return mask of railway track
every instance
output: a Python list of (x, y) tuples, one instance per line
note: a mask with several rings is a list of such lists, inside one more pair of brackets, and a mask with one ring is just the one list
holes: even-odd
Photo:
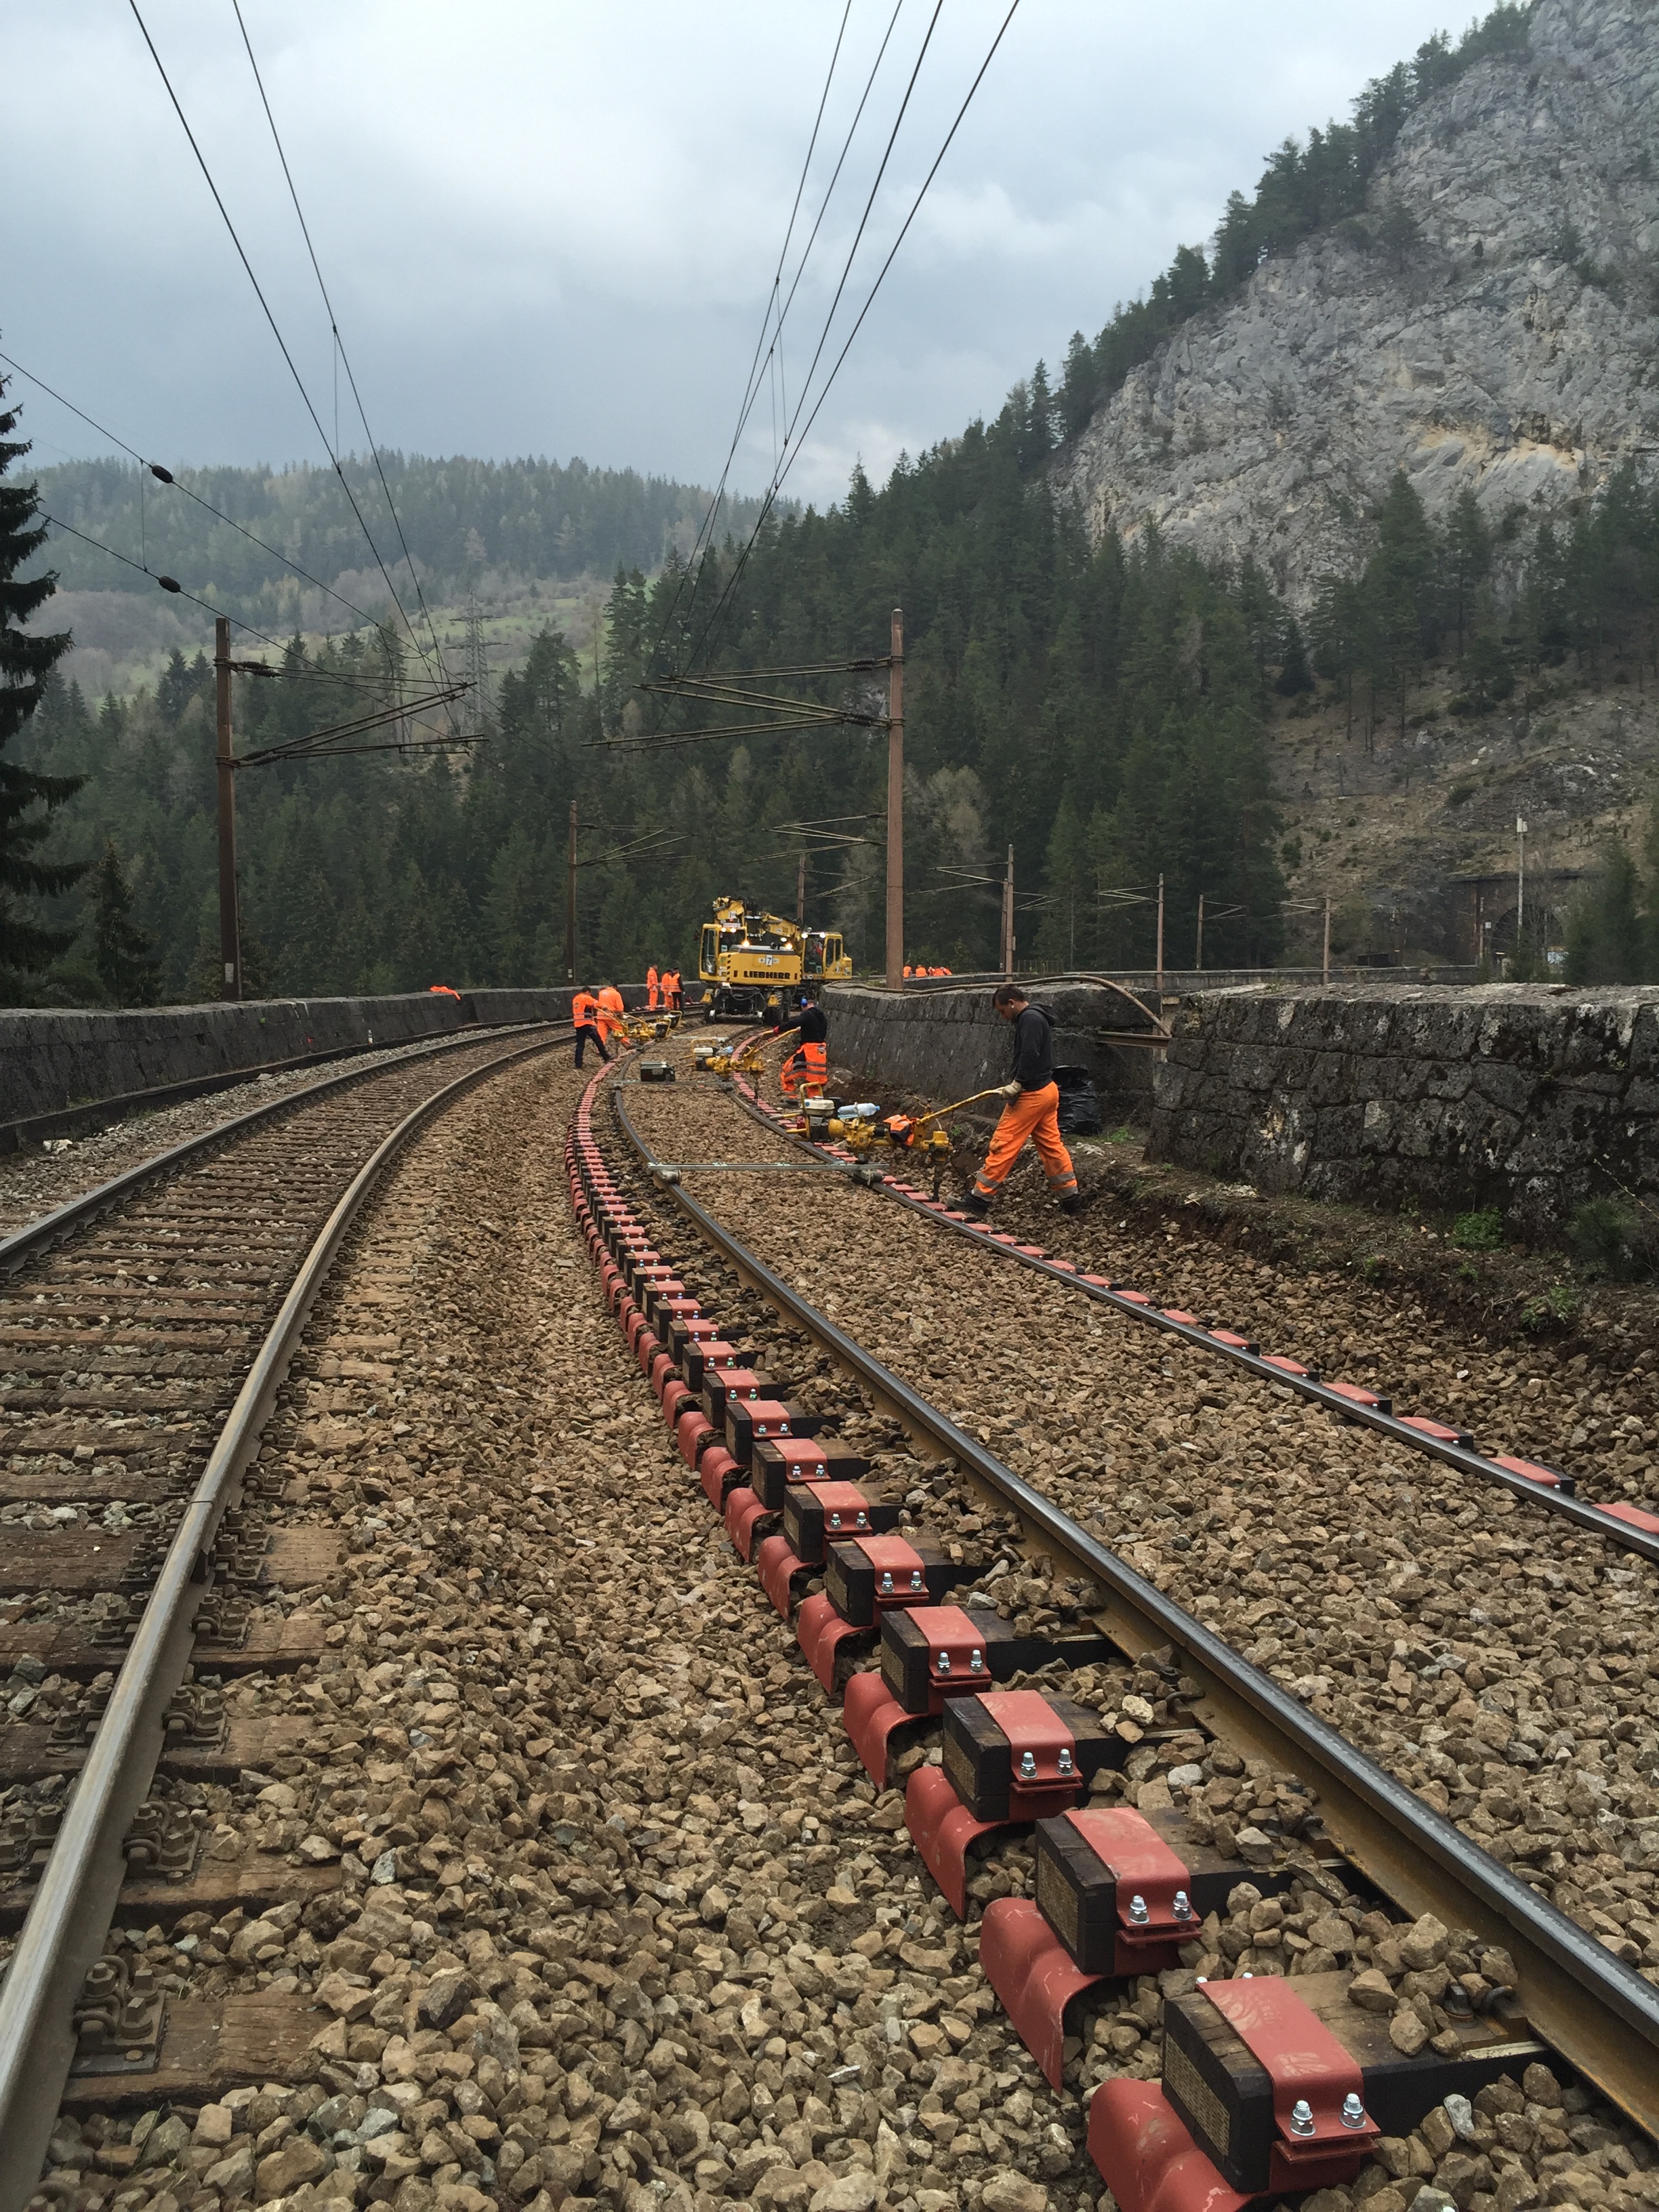
[[(1101, 2185), (1084, 2152), (1085, 2097), (1151, 2092), (1162, 2032), (1200, 1972), (1227, 1982), (1292, 1958), (1379, 1975), (1396, 2010), (1414, 1979), (1433, 2033), (1466, 1967), (1481, 1999), (1512, 1980), (1525, 2008), (1576, 2005), (1553, 2070), (1527, 2021), (1494, 2015), (1486, 2045), (1509, 2078), (1384, 2140), (1353, 2185), (1381, 2212), (1403, 2212), (1424, 2182), (1468, 2212), (1642, 2199), (1655, 2160), (1644, 2133), (1568, 2076), (1566, 2035), (1643, 2081), (1651, 1984), (1614, 1972), (1635, 2020), (1603, 2018), (1606, 1947), (1477, 1850), (1459, 1820), (1433, 1824), (1446, 1863), (1419, 1847), (1420, 1802), (1262, 1666), (1240, 1662), (1231, 1604), (1203, 1613), (1099, 1506), (1152, 1480), (1126, 1449), (1113, 1474), (1037, 1456), (1044, 1434), (1093, 1419), (1080, 1387), (1030, 1375), (1036, 1413), (1000, 1427), (946, 1358), (955, 1334), (978, 1357), (981, 1278), (1066, 1316), (1073, 1366), (1102, 1369), (1135, 1424), (1146, 1333), (1105, 1310), (1085, 1322), (1060, 1285), (997, 1265), (795, 1152), (757, 1177), (690, 1164), (745, 1150), (729, 1096), (632, 1085), (617, 1088), (646, 1147), (684, 1164), (678, 1185), (657, 1178), (579, 1075), (491, 1085), (407, 1156), (335, 1269), (254, 1478), (293, 1502), (288, 1534), (337, 1554), (307, 1589), (255, 1602), (244, 1660), (216, 1655), (230, 1730), (202, 1800), (225, 1868), (128, 1889), (123, 1955), (184, 1985), (161, 2070), (75, 2077), (40, 2199), (43, 2207), (361, 2203), (550, 2212), (570, 2195), (623, 2212), (698, 2212), (734, 2197), (773, 2212), (1090, 2212)], [(853, 1716), (880, 1682), (719, 1457), (628, 1308), (647, 1285), (714, 1318), (872, 1469), (916, 1545), (936, 1533), (959, 1601), (1066, 1655), (1026, 1684), (1079, 1698), (1114, 1740), (1097, 1803), (1179, 1824), (1249, 1872), (1203, 1919), (1198, 1957), (1050, 2008), (1028, 1996), (1020, 2022), (1061, 2087), (1044, 2080), (996, 2002), (995, 1929), (1041, 1893), (1028, 1832), (986, 1836), (963, 1857), (964, 1922), (924, 1872), (903, 1826), (913, 1773), (939, 1773), (938, 1723), (861, 1733), (871, 1772), (808, 1669), (800, 1620), (832, 1684), (853, 1663)], [(410, 1437), (375, 1455), (342, 1431), (394, 1378)], [(1382, 1446), (1310, 1407), (1286, 1442), (1331, 1437), (1365, 1476)], [(1243, 1463), (1231, 1477), (1264, 1510), (1284, 1477)], [(587, 1297), (568, 1187), (611, 1310)], [(1155, 1379), (1166, 1408), (1194, 1351), (1175, 1343)], [(952, 1305), (917, 1332), (942, 1253)], [(1330, 1738), (1343, 1771), (1327, 1778), (1303, 1744)], [(1554, 1530), (1524, 1498), (1509, 1525)], [(1289, 1401), (1252, 1382), (1279, 1422)]]
[[(1540, 1461), (1504, 1450), (1480, 1451), (1469, 1428), (1424, 1413), (1396, 1413), (1393, 1397), (1383, 1390), (1326, 1375), (1285, 1353), (1266, 1351), (1249, 1334), (1218, 1322), (1207, 1325), (1181, 1306), (1164, 1306), (1127, 1281), (1091, 1273), (988, 1220), (975, 1219), (918, 1188), (900, 1173), (881, 1173), (878, 1186), (896, 1204), (921, 1213), (983, 1250), (1060, 1282), (1078, 1294), (1226, 1362), (1269, 1384), (1277, 1384), (1345, 1420), (1370, 1426), (1401, 1450), (1435, 1459), (1517, 1495), (1541, 1498), (1547, 1510), (1659, 1564), (1659, 1513), (1650, 1505), (1580, 1497), (1577, 1479)], [(763, 1125), (785, 1134), (787, 1142), (824, 1161), (853, 1167), (854, 1157), (842, 1146), (817, 1145), (796, 1133), (796, 1115), (773, 1107), (756, 1086), (737, 1078), (732, 1093)]]
[(164, 1747), (170, 1772), (214, 1774), (225, 1762), (222, 1680), (282, 1661), (270, 1637), (246, 1638), (246, 1617), (264, 1586), (316, 1580), (303, 1534), (284, 1544), (265, 1486), (249, 1475), (263, 1425), (319, 1285), (380, 1175), (417, 1132), (482, 1079), (544, 1051), (567, 1030), (457, 1041), (307, 1086), (175, 1146), (0, 1242), (0, 1654), (10, 1673), (0, 1750), (0, 1932), (18, 1931), (0, 1987), (0, 2204), (22, 2203), (33, 2188), (60, 2089), (72, 2066), (112, 2074), (154, 2064), (164, 2010), (149, 1976), (104, 1954), (104, 1934), (125, 1881), (179, 1879), (196, 1862), (200, 1826), (156, 1778)]
[[(805, 1267), (781, 1270), (733, 1231), (732, 1218), (776, 1210), (785, 1178), (769, 1172), (752, 1180), (758, 1195), (744, 1199), (744, 1163), (730, 1158), (731, 1108), (721, 1135), (714, 1102), (633, 1088), (617, 1097), (620, 1126), (644, 1170), (628, 1192), (598, 1133), (579, 1131), (574, 1166), (588, 1176), (580, 1197), (599, 1225), (599, 1199), (637, 1215), (667, 1240), (662, 1202), (670, 1198), (693, 1230), (793, 1327), (805, 1330), (874, 1404), (965, 1479), (961, 1493), (944, 1492), (979, 1525), (988, 1510), (1015, 1516), (1024, 1548), (1048, 1553), (1058, 1589), (1060, 1562), (1103, 1601), (1089, 1609), (1129, 1657), (1157, 1651), (1178, 1675), (1192, 1724), (1316, 1788), (1325, 1830), (1347, 1862), (1402, 1911), (1431, 1913), (1510, 1954), (1528, 2021), (1573, 2065), (1651, 2136), (1659, 2119), (1653, 2088), (1659, 2000), (1601, 1930), (1570, 1917), (1307, 1708), (1307, 1703), (1215, 1635), (1210, 1626), (1115, 1556), (1042, 1489), (987, 1449), (983, 1442), (870, 1352), (799, 1288)], [(781, 1232), (786, 1246), (804, 1208), (872, 1203), (825, 1163), (813, 1172), (805, 1164), (788, 1189), (810, 1191)], [(862, 1270), (848, 1265), (836, 1282), (831, 1303), (860, 1306)], [(711, 1176), (706, 1200), (690, 1194), (699, 1161)], [(662, 1142), (644, 1133), (640, 1116), (683, 1140)], [(1176, 1323), (1176, 1341), (1191, 1343), (1190, 1324)]]

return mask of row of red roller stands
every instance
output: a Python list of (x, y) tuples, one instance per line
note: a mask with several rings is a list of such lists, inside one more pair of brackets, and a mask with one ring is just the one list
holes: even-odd
[[(995, 1613), (951, 1605), (952, 1586), (973, 1575), (934, 1544), (900, 1535), (901, 1505), (866, 1480), (871, 1468), (788, 1398), (789, 1378), (762, 1368), (688, 1290), (612, 1177), (591, 1123), (602, 1069), (585, 1091), (566, 1143), (571, 1201), (606, 1301), (690, 1470), (833, 1702), (877, 1790), (917, 1744), (938, 1743), (941, 1759), (914, 1766), (906, 1786), (906, 1823), (918, 1852), (958, 1917), (969, 1911), (969, 1853), (1014, 1832), (1035, 1836), (1035, 1896), (995, 1898), (983, 1911), (979, 1956), (990, 1984), (1053, 2086), (1060, 2087), (1067, 2035), (1089, 2002), (1117, 2002), (1126, 1981), (1176, 1966), (1181, 1948), (1246, 1880), (1265, 1894), (1288, 1887), (1295, 1869), (1267, 1874), (1194, 1840), (1179, 1811), (1087, 1803), (1091, 1778), (1123, 1763), (1130, 1745), (1092, 1709), (1046, 1692), (995, 1686), (1058, 1660), (1070, 1668), (1112, 1662), (1113, 1648), (1099, 1635), (1021, 1635)], [(1164, 2002), (1164, 2079), (1106, 2081), (1090, 2103), (1089, 2148), (1123, 2212), (1235, 2212), (1255, 2198), (1351, 2181), (1378, 2133), (1404, 2133), (1451, 2088), (1474, 2092), (1502, 2068), (1481, 2058), (1478, 2030), (1463, 2056), (1407, 2062), (1387, 2043), (1385, 2022), (1346, 2003), (1346, 1974), (1217, 1981)]]

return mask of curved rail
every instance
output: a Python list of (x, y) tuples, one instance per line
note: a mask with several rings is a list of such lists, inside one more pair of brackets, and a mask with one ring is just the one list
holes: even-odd
[[(1073, 1264), (926, 1196), (897, 1176), (873, 1170), (867, 1179), (885, 1195), (993, 1255), (1030, 1267), (1130, 1318), (1169, 1334), (1349, 1420), (1376, 1430), (1399, 1448), (1439, 1460), (1473, 1477), (1498, 1485), (1659, 1565), (1659, 1515), (1620, 1504), (1604, 1505), (1577, 1497), (1572, 1478), (1548, 1467), (1510, 1455), (1489, 1455), (1478, 1450), (1468, 1431), (1420, 1415), (1396, 1415), (1389, 1397), (1360, 1386), (1330, 1380), (1291, 1358), (1267, 1353), (1238, 1332), (1208, 1328), (1181, 1309), (1163, 1309), (1130, 1286), (1080, 1271)], [(732, 1094), (745, 1113), (823, 1161), (845, 1166), (851, 1156), (804, 1139), (752, 1087), (732, 1077)]]
[(1659, 1991), (1460, 1831), (1141, 1576), (847, 1334), (732, 1236), (677, 1182), (671, 1182), (630, 1118), (621, 1089), (612, 1088), (615, 1115), (647, 1170), (743, 1280), (819, 1343), (910, 1434), (957, 1462), (1036, 1536), (1106, 1592), (1100, 1624), (1132, 1658), (1174, 1647), (1182, 1670), (1198, 1682), (1197, 1716), (1242, 1751), (1317, 1778), (1322, 1816), (1334, 1842), (1379, 1888), (1414, 1915), (1432, 1910), (1449, 1927), (1464, 1927), (1510, 1951), (1528, 2019), (1541, 2036), (1650, 2136), (1659, 2134)]
[[(445, 1036), (368, 1066), (358, 1065), (261, 1103), (158, 1153), (74, 1198), (0, 1239), (0, 1273), (9, 1273), (35, 1252), (49, 1249), (66, 1235), (100, 1214), (147, 1182), (169, 1173), (200, 1153), (293, 1108), (312, 1101), (330, 1091), (372, 1079), (389, 1069), (410, 1066), (448, 1051), (476, 1048), (490, 1036), (490, 1030)], [(497, 1034), (513, 1034), (548, 1024), (504, 1024)]]
[[(481, 1079), (565, 1041), (568, 1031), (514, 1048), (454, 1079), (410, 1111), (381, 1142), (353, 1179), (307, 1252), (233, 1407), (180, 1522), (97, 1729), (0, 1989), (0, 2212), (15, 2212), (32, 2195), (76, 2046), (72, 2010), (88, 1970), (100, 1954), (125, 1869), (121, 1844), (160, 1757), (166, 1708), (185, 1675), (198, 1606), (208, 1589), (207, 1554), (258, 1442), (309, 1311), (344, 1238), (384, 1170), (424, 1125)], [(262, 1108), (212, 1133), (216, 1138), (265, 1115)], [(105, 1198), (129, 1178), (88, 1196)], [(200, 1147), (195, 1140), (163, 1158)]]

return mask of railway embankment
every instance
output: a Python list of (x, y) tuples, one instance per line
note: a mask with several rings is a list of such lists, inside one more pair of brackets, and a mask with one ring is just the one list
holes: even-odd
[(1237, 1177), (1262, 1191), (1349, 1202), (1495, 1207), (1516, 1231), (1541, 1241), (1557, 1237), (1586, 1202), (1615, 1194), (1642, 1204), (1659, 1194), (1659, 988), (1511, 985), (1452, 988), (1433, 986), (1343, 986), (1276, 992), (1257, 988), (1193, 994), (1182, 1002), (1169, 1053), (1155, 1073), (1149, 1155)]

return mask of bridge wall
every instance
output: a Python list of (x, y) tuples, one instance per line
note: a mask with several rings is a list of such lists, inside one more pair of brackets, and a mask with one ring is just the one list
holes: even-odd
[[(567, 1018), (571, 994), (568, 989), (477, 990), (458, 998), (434, 992), (373, 998), (283, 1000), (111, 1011), (0, 1010), (0, 1128), (98, 1102), (259, 1071), (264, 1068), (410, 1042), (481, 1025)], [(644, 1003), (644, 987), (628, 987), (623, 994), (629, 1006)]]
[[(964, 1097), (1006, 1079), (1012, 1055), (1012, 1033), (991, 1006), (994, 979), (963, 988), (932, 988), (901, 995), (860, 985), (830, 985), (823, 995), (830, 1022), (829, 1055), (833, 1066), (848, 1069), (873, 1086), (884, 1085), (944, 1099)], [(1143, 1048), (1114, 1048), (1099, 1041), (1102, 1028), (1127, 1029), (1141, 1019), (1120, 994), (1097, 984), (1031, 984), (1032, 995), (1055, 1015), (1055, 1061), (1087, 1067), (1109, 1111), (1144, 1113), (1150, 1108), (1152, 1053)]]
[(1266, 1191), (1364, 1203), (1396, 1204), (1410, 1196), (1451, 1208), (1492, 1205), (1529, 1235), (1558, 1233), (1586, 1200), (1625, 1189), (1647, 1199), (1659, 1194), (1659, 988), (1574, 989), (1560, 985), (1499, 984), (1455, 988), (1375, 985), (1193, 994), (1182, 999), (1169, 1054), (1156, 1071), (1149, 1154), (1244, 1180)]

